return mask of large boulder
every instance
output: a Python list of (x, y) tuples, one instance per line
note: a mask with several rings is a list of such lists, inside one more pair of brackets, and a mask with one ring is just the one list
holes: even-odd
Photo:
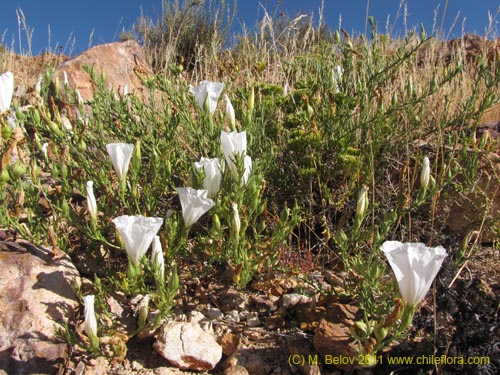
[(57, 335), (57, 331), (66, 322), (74, 318), (75, 312), (79, 305), (73, 286), (79, 279), (79, 274), (67, 255), (59, 251), (54, 253), (46, 249), (26, 242), (5, 238), (6, 231), (0, 231), (0, 288), (0, 359), (0, 368), (10, 374), (32, 374), (36, 373), (51, 374), (57, 373), (67, 355), (67, 345)]
[(77, 91), (84, 102), (93, 99), (96, 88), (95, 84), (84, 67), (93, 68), (97, 78), (104, 76), (107, 89), (113, 90), (116, 95), (122, 95), (125, 90), (136, 95), (143, 100), (148, 96), (148, 91), (140, 79), (153, 74), (151, 69), (145, 61), (143, 50), (136, 41), (130, 40), (129, 41), (104, 44), (93, 47), (74, 58), (58, 66), (52, 77), (52, 86), (57, 88), (60, 98), (70, 103), (74, 103), (75, 98), (70, 95), (73, 90)]

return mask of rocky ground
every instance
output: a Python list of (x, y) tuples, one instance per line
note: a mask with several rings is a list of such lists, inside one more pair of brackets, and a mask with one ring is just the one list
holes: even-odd
[[(340, 289), (338, 276), (332, 270), (318, 269), (306, 274), (277, 274), (268, 279), (256, 280), (244, 291), (222, 282), (224, 273), (215, 267), (200, 278), (193, 266), (186, 265), (181, 271), (182, 286), (171, 319), (173, 325), (194, 325), (217, 340), (224, 354), (210, 374), (341, 374), (340, 370), (327, 364), (315, 350), (313, 345), (315, 330), (322, 316), (338, 299), (332, 291)], [(69, 258), (61, 253), (53, 255), (51, 251), (12, 237), (12, 231), (2, 231), (0, 246), (3, 273), (1, 289), (10, 291), (2, 294), (2, 330), (3, 344), (10, 339), (12, 347), (0, 353), (0, 367), (10, 374), (19, 373), (101, 374), (166, 374), (193, 373), (188, 370), (182, 371), (160, 355), (157, 350), (159, 333), (151, 336), (145, 331), (127, 342), (117, 337), (101, 338), (114, 358), (93, 355), (79, 346), (67, 346), (61, 338), (50, 333), (56, 323), (68, 320), (68, 328), (85, 340), (82, 330), (82, 308), (78, 306), (72, 286), (80, 276)], [(436, 281), (435, 293), (431, 293), (416, 315), (407, 337), (381, 354), (375, 367), (351, 370), (358, 374), (397, 374), (432, 373), (437, 367), (430, 365), (389, 365), (389, 357), (430, 358), (435, 351), (440, 355), (447, 355), (450, 362), (455, 358), (488, 358), (488, 364), (462, 366), (457, 363), (437, 366), (441, 374), (497, 374), (500, 370), (500, 275), (498, 250), (489, 247), (481, 249), (458, 274), (446, 265)], [(129, 331), (137, 330), (137, 318), (133, 316), (136, 302), (118, 293), (107, 300), (112, 323)], [(177, 344), (165, 339), (169, 345), (179, 345), (201, 353), (200, 359), (206, 359), (217, 344), (198, 339), (190, 341), (197, 333), (188, 333), (186, 338), (177, 334)], [(91, 282), (82, 278), (81, 289), (92, 288)], [(121, 355), (115, 355), (121, 344)], [(35, 352), (43, 357), (31, 356)]]

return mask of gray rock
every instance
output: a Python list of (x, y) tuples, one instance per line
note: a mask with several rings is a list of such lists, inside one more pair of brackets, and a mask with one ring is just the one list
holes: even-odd
[(299, 304), (308, 303), (312, 301), (312, 298), (304, 295), (295, 293), (290, 293), (292, 294), (286, 294), (282, 296), (282, 306), (288, 309), (296, 306)]
[(0, 368), (4, 369), (10, 374), (56, 373), (67, 355), (67, 345), (57, 338), (56, 331), (63, 324), (74, 317), (75, 311), (79, 306), (73, 287), (79, 280), (79, 274), (67, 255), (59, 251), (54, 254), (49, 250), (23, 241), (1, 241), (0, 246), (0, 288), (1, 292), (0, 297)]

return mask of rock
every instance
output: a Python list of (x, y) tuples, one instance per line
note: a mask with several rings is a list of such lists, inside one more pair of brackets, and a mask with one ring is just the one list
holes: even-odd
[(239, 323), (240, 321), (240, 316), (239, 311), (235, 310), (232, 310), (224, 316), (224, 320), (228, 322), (235, 323)]
[(226, 333), (220, 337), (220, 343), (224, 355), (229, 356), (235, 352), (238, 348), (240, 344), (241, 340), (241, 334)]
[(258, 355), (253, 353), (247, 349), (242, 349), (235, 352), (228, 358), (224, 362), (221, 367), (224, 369), (237, 366), (243, 366), (247, 370), (250, 375), (265, 375), (271, 373), (271, 366)]
[(210, 319), (213, 320), (218, 320), (222, 319), (224, 315), (220, 309), (216, 308), (210, 308), (205, 312), (205, 316)]
[(284, 294), (282, 297), (282, 306), (288, 309), (292, 308), (299, 304), (310, 303), (312, 300), (312, 298), (304, 295), (295, 293), (290, 293), (292, 294)]
[(161, 329), (154, 346), (158, 353), (166, 359), (173, 365), (183, 370), (208, 371), (214, 368), (220, 360), (222, 356), (222, 348), (211, 334), (202, 330), (198, 324), (194, 323), (175, 322), (171, 322), (164, 325)]
[(223, 373), (223, 375), (249, 375), (249, 373), (245, 368), (245, 367), (239, 365), (235, 365), (235, 366), (228, 367)]
[(67, 255), (56, 249), (55, 252), (24, 241), (1, 241), (0, 246), (0, 288), (1, 292), (0, 297), (0, 367), (11, 374), (46, 373), (57, 373), (59, 367), (67, 356), (67, 345), (56, 337), (56, 330), (73, 317), (79, 306), (73, 287), (80, 280), (78, 272)]
[[(344, 305), (335, 303), (328, 307), (325, 315), (320, 321), (315, 333), (314, 340), (314, 346), (317, 352), (324, 356), (329, 356), (337, 358), (345, 358), (349, 360), (357, 357), (356, 347), (355, 349), (356, 342), (350, 333), (350, 328), (358, 318), (359, 308), (351, 305)], [(351, 371), (355, 365), (345, 364), (335, 366), (345, 371)]]
[(90, 361), (90, 366), (88, 366), (85, 370), (85, 375), (107, 375), (109, 372), (109, 362), (107, 358), (103, 357), (99, 357), (95, 358)]
[[(140, 78), (152, 75), (151, 69), (145, 62), (144, 54), (139, 44), (134, 40), (129, 41), (104, 44), (93, 47), (74, 58), (59, 65), (53, 75), (52, 80), (53, 92), (57, 84), (59, 94), (66, 104), (76, 104), (76, 100), (69, 95), (73, 90), (77, 90), (81, 98), (85, 102), (93, 99), (96, 86), (83, 66), (93, 67), (98, 80), (104, 74), (106, 87), (114, 92), (116, 96), (121, 96), (125, 90), (138, 96), (142, 101), (148, 97), (148, 90), (143, 84)], [(67, 88), (71, 92), (66, 92)]]
[(261, 322), (257, 313), (253, 312), (251, 312), (247, 314), (246, 319), (246, 323), (248, 327), (257, 327), (261, 325)]
[(243, 293), (237, 290), (230, 288), (221, 295), (220, 305), (223, 312), (227, 313), (232, 310), (240, 310), (247, 308), (249, 303), (249, 297)]
[[(291, 339), (287, 339), (287, 348), (290, 358), (314, 358), (313, 349), (307, 341), (303, 340)], [(296, 366), (303, 375), (321, 375), (321, 369), (318, 363), (312, 363), (315, 361), (305, 361), (302, 363), (298, 362), (293, 364)]]
[(270, 373), (272, 369), (270, 365), (259, 356), (259, 355), (251, 353), (247, 353), (246, 359), (246, 363), (244, 365), (245, 369), (247, 370), (250, 375), (265, 375)]

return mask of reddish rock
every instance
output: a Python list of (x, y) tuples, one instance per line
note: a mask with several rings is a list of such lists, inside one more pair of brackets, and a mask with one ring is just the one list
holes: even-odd
[(10, 374), (20, 374), (37, 373), (52, 374), (57, 372), (67, 355), (67, 345), (57, 338), (56, 330), (73, 317), (79, 306), (73, 287), (79, 276), (68, 256), (58, 250), (55, 254), (51, 251), (26, 242), (16, 241), (2, 241), (0, 245), (0, 288), (1, 292), (0, 297), (0, 368), (5, 370)]
[(76, 89), (84, 101), (92, 100), (96, 86), (83, 66), (93, 67), (98, 79), (104, 74), (107, 89), (112, 89), (116, 95), (121, 95), (126, 86), (129, 93), (133, 93), (143, 100), (148, 96), (148, 89), (143, 85), (140, 77), (146, 77), (152, 74), (151, 68), (146, 64), (144, 54), (139, 44), (135, 41), (130, 40), (125, 42), (117, 42), (95, 46), (72, 59), (58, 66), (52, 78), (52, 85), (58, 84), (60, 96), (64, 100), (68, 100), (70, 104), (75, 104), (67, 94), (65, 87), (65, 79), (70, 90)]
[[(314, 346), (317, 352), (324, 356), (330, 356), (330, 358), (344, 358), (349, 361), (354, 360), (357, 356), (355, 347), (356, 343), (355, 339), (350, 335), (350, 328), (358, 318), (359, 310), (357, 306), (345, 305), (335, 303), (328, 307), (326, 314), (321, 320), (314, 336)], [(338, 365), (337, 367), (348, 372), (353, 369), (355, 365)]]

